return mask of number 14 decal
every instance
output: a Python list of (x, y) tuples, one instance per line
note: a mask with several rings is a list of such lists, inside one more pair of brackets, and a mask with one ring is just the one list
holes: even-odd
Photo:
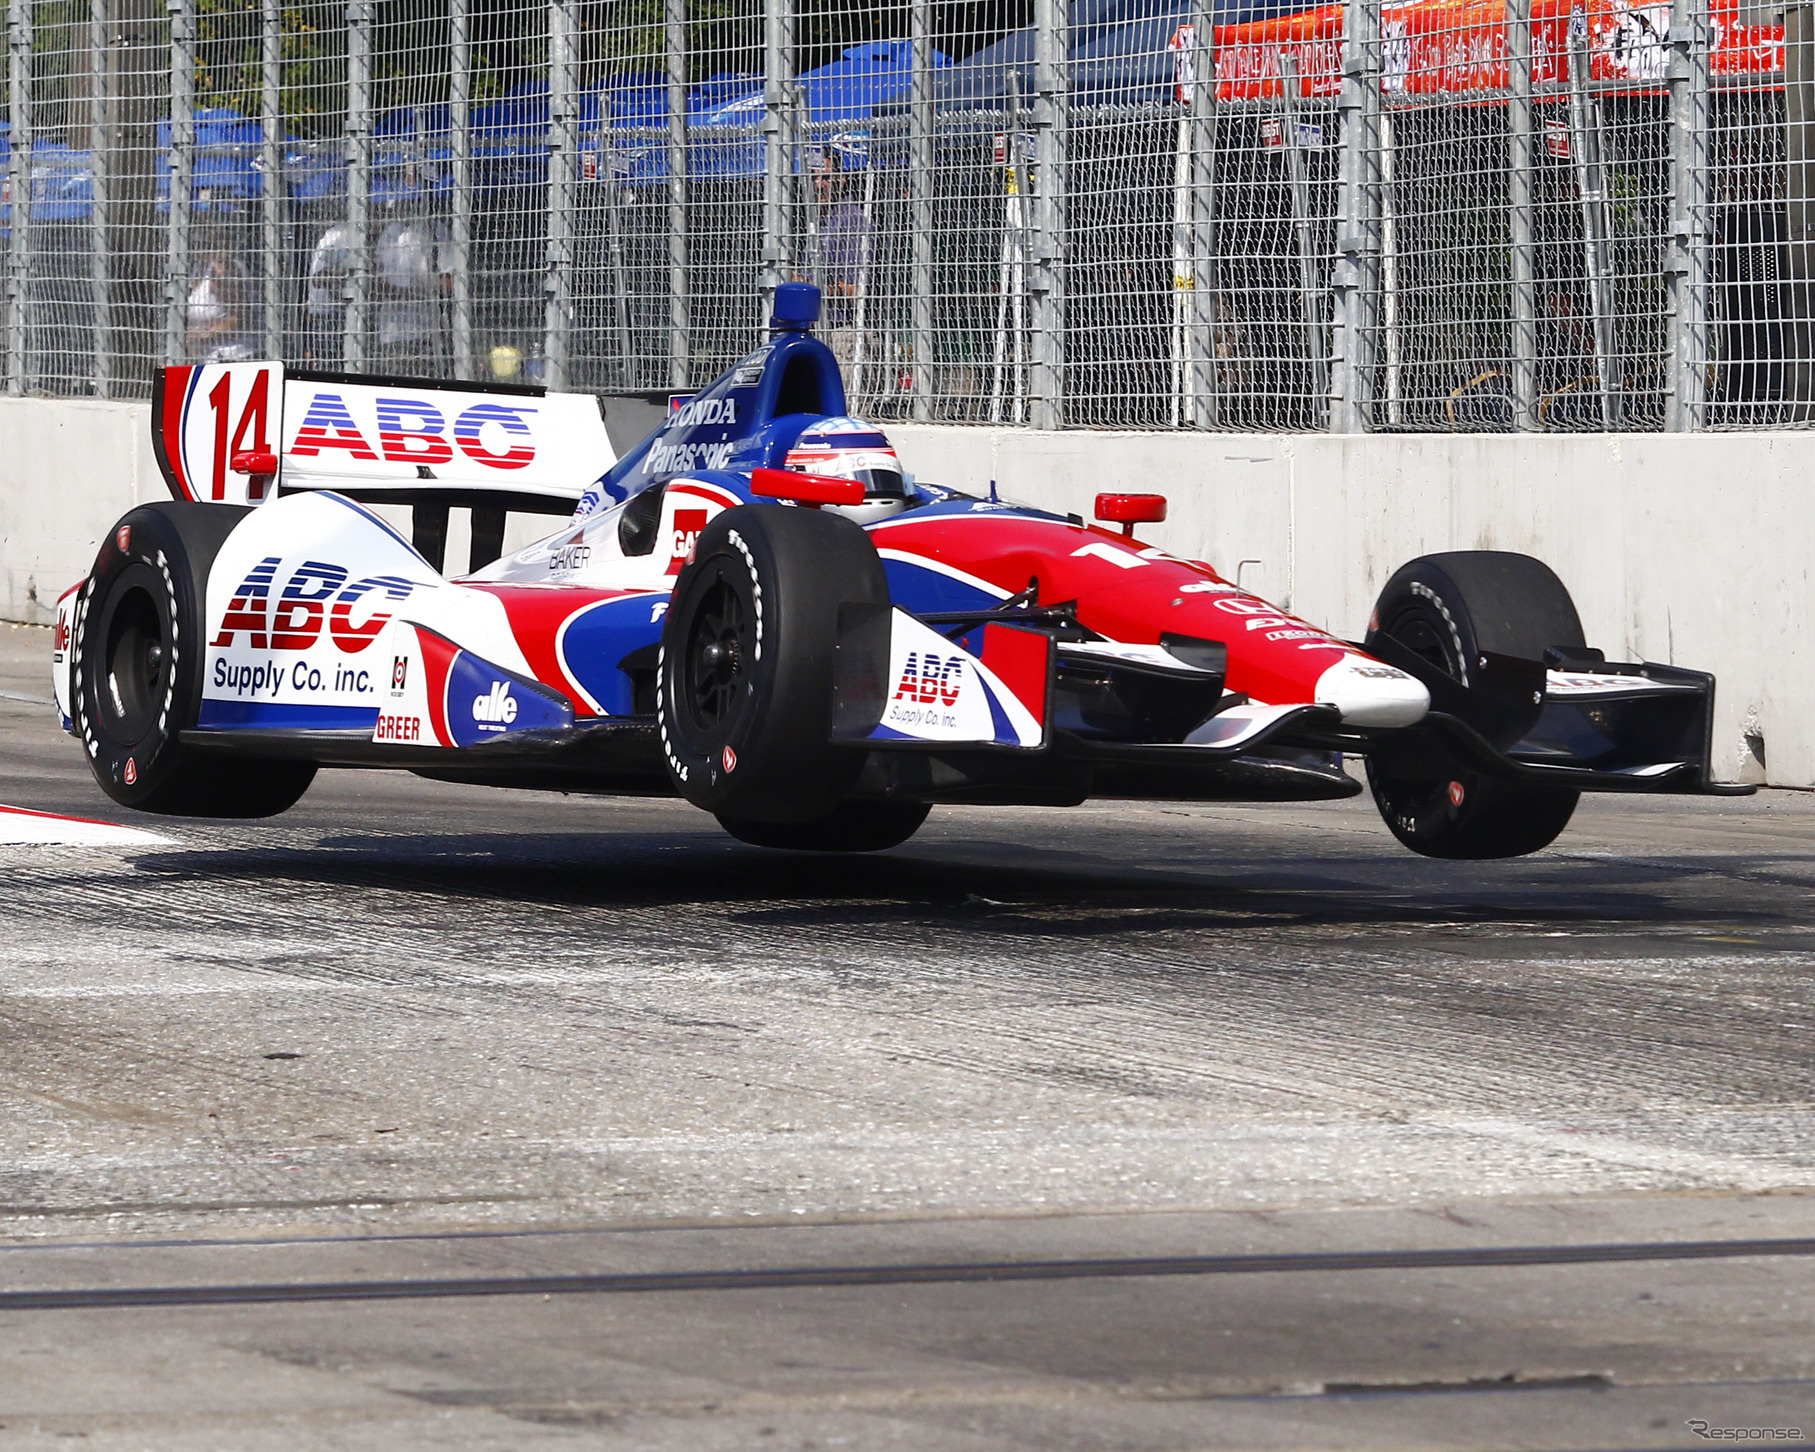
[[(261, 367), (247, 370), (225, 369), (206, 397), (213, 413), (213, 438), (209, 497), (214, 501), (225, 500), (228, 466), (235, 466), (232, 472), (248, 474), (248, 502), (259, 503), (272, 474), (243, 467), (242, 455), (272, 455), (270, 424), (270, 387), (273, 369)], [(234, 427), (231, 422), (233, 386), (236, 371), (241, 377), (251, 374), (251, 389)]]

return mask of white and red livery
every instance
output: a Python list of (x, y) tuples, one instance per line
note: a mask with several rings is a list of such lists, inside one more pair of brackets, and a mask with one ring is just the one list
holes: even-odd
[[(612, 793), (681, 793), (750, 842), (864, 850), (905, 840), (936, 802), (1072, 803), (1091, 797), (1292, 800), (1354, 794), (1342, 755), (1361, 755), (1387, 825), (1414, 850), (1445, 856), (1512, 856), (1552, 840), (1583, 790), (1725, 792), (1708, 771), (1712, 677), (1668, 666), (1608, 664), (1585, 646), (1566, 589), (1535, 559), (1480, 552), (1425, 557), (1392, 577), (1364, 641), (1338, 637), (1133, 534), (1165, 512), (1155, 495), (1103, 495), (1093, 523), (911, 480), (880, 428), (848, 417), (836, 360), (811, 333), (818, 295), (792, 283), (778, 293), (773, 336), (618, 458), (599, 401), (576, 394), (301, 372), (270, 361), (167, 369), (154, 406), (155, 443), (174, 501), (133, 510), (102, 543), (92, 575), (58, 601), (56, 701), (110, 796), (150, 811), (259, 815), (287, 807), (322, 765), (395, 766), (442, 778)], [(447, 515), (471, 509), (475, 555), (462, 575), (444, 568)], [(500, 558), (506, 513), (558, 516), (546, 538)], [(408, 536), (375, 508), (409, 506)]]

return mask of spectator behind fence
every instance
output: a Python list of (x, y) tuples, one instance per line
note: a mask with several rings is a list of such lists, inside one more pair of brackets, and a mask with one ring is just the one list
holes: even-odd
[(850, 364), (855, 357), (858, 334), (858, 300), (867, 285), (872, 228), (862, 204), (846, 194), (848, 185), (837, 151), (827, 147), (814, 169), (817, 230), (814, 268), (824, 301), (821, 335), (841, 364)]
[(220, 363), (240, 361), (258, 356), (259, 319), (253, 314), (252, 288), (244, 266), (223, 246), (205, 247), (191, 268), (185, 306), (186, 352), (191, 362)]
[(451, 234), (444, 221), (425, 217), (399, 217), (387, 223), (379, 237), (376, 254), (378, 352), (388, 368), (399, 372), (434, 371), (446, 358), (443, 299), (452, 295), (454, 259)]
[(308, 362), (317, 366), (339, 366), (344, 359), (345, 283), (352, 270), (352, 256), (349, 230), (344, 223), (336, 223), (325, 230), (318, 239), (312, 253), (307, 274), (306, 323), (303, 355)]
[(1552, 427), (1592, 429), (1600, 424), (1600, 369), (1592, 320), (1578, 302), (1577, 289), (1587, 284), (1558, 279), (1544, 285), (1539, 307), (1539, 423)]

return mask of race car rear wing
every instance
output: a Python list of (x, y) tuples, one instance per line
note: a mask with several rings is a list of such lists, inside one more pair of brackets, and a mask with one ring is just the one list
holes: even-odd
[(617, 459), (596, 399), (584, 394), (550, 394), (540, 387), (466, 383), (288, 369), (282, 363), (265, 361), (167, 367), (156, 379), (153, 401), (153, 451), (174, 498), (256, 506), (282, 493), (329, 489), (362, 501), (565, 515)]

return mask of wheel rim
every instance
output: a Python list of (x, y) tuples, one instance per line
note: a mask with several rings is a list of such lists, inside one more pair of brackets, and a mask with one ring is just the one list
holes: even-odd
[(1447, 623), (1435, 618), (1430, 612), (1415, 607), (1401, 612), (1380, 630), (1385, 635), (1426, 662), (1458, 681), (1465, 681)]
[(730, 582), (721, 577), (709, 585), (691, 619), (684, 650), (682, 703), (693, 729), (700, 732), (713, 732), (723, 727), (735, 712), (745, 692), (746, 629), (749, 616), (743, 598)]
[(127, 744), (142, 740), (154, 726), (164, 695), (171, 663), (164, 612), (148, 590), (137, 585), (121, 593), (109, 614), (104, 645), (104, 668), (98, 691), (100, 713), (110, 736)]
[[(1450, 797), (1450, 788), (1457, 773), (1433, 764), (1432, 771), (1401, 779), (1370, 771), (1370, 779), (1385, 815), (1397, 831), (1415, 833), (1436, 814), (1453, 816), (1462, 806)], [(1449, 623), (1428, 606), (1412, 602), (1383, 623), (1380, 633), (1450, 678), (1466, 685), (1466, 678)], [(1471, 778), (1461, 782), (1465, 799)]]

